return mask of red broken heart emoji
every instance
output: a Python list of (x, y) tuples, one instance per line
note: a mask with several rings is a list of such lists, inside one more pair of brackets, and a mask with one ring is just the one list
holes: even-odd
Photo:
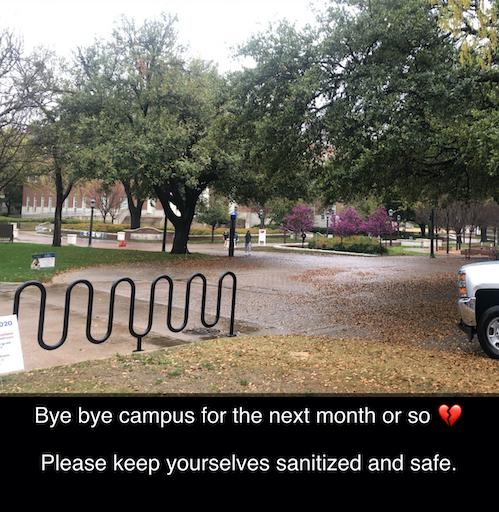
[(440, 415), (443, 420), (447, 425), (452, 426), (460, 417), (462, 412), (462, 408), (456, 404), (449, 408), (450, 407), (444, 404), (439, 407), (438, 411)]

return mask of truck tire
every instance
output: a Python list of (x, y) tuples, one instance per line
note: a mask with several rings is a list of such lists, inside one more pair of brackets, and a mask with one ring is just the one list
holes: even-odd
[(488, 356), (495, 359), (499, 359), (499, 306), (494, 306), (483, 312), (478, 323), (477, 331), (478, 339), (483, 350)]

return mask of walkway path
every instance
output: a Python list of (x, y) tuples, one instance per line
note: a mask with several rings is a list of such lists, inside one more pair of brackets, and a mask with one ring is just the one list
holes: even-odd
[[(183, 306), (186, 278), (196, 271), (203, 271), (209, 280), (208, 310), (213, 309), (218, 276), (229, 269), (235, 271), (239, 281), (236, 313), (238, 334), (328, 334), (344, 338), (353, 336), (407, 343), (429, 344), (445, 350), (479, 351), (475, 344), (469, 345), (456, 327), (455, 294), (455, 274), (465, 259), (443, 256), (433, 260), (416, 256), (365, 258), (350, 256), (292, 253), (277, 251), (255, 251), (248, 258), (239, 250), (233, 259), (226, 258), (222, 244), (192, 244), (191, 250), (211, 254), (213, 258), (187, 266), (174, 264), (166, 268), (158, 264), (132, 267), (100, 267), (69, 272), (55, 277), (49, 289), (49, 308), (46, 339), (52, 342), (58, 339), (61, 326), (61, 310), (66, 284), (83, 276), (93, 282), (97, 290), (96, 299), (95, 332), (103, 333), (107, 319), (108, 291), (113, 281), (126, 275), (136, 280), (139, 301), (147, 298), (151, 281), (160, 274), (167, 273), (175, 279), (176, 287), (174, 301), (177, 323)], [(104, 357), (117, 353), (130, 353), (134, 346), (127, 329), (127, 301), (128, 289), (124, 287), (119, 293), (116, 336), (102, 345), (95, 346), (83, 340), (86, 300), (84, 291), (76, 293), (69, 339), (63, 348), (48, 352), (36, 346), (37, 297), (35, 292), (27, 294), (20, 316), (23, 344), (27, 369)], [(222, 322), (219, 329), (210, 331), (201, 327), (199, 320), (200, 294), (196, 284), (192, 301), (192, 319), (185, 334), (173, 335), (164, 328), (164, 308), (154, 325), (152, 336), (145, 339), (144, 348), (149, 349), (225, 335), (228, 322)], [(9, 314), (12, 306), (13, 287), (0, 286), (0, 314)], [(49, 243), (51, 237), (29, 233), (21, 233), (21, 242), (43, 241)], [(129, 249), (158, 250), (159, 243), (133, 242), (128, 244)], [(138, 324), (145, 321), (146, 301), (139, 303)], [(95, 240), (95, 247), (116, 247), (116, 242)], [(166, 303), (166, 288), (158, 296), (158, 304)], [(221, 315), (228, 317), (228, 294)]]

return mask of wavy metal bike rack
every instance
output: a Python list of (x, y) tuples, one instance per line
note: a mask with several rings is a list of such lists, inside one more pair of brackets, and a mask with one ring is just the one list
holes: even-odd
[(128, 328), (130, 333), (137, 341), (137, 347), (134, 352), (142, 351), (142, 339), (150, 333), (152, 327), (154, 315), (156, 287), (162, 281), (166, 281), (169, 285), (166, 321), (167, 328), (174, 333), (182, 332), (188, 324), (189, 316), (189, 308), (192, 282), (196, 279), (200, 279), (202, 283), (201, 312), (201, 321), (204, 327), (209, 328), (213, 327), (220, 321), (223, 282), (226, 277), (232, 278), (232, 293), (229, 336), (235, 336), (234, 328), (237, 285), (236, 275), (232, 272), (226, 272), (219, 277), (215, 320), (211, 323), (206, 320), (206, 309), (207, 279), (203, 274), (197, 273), (191, 276), (187, 282), (185, 295), (184, 316), (182, 324), (177, 328), (172, 325), (173, 294), (174, 284), (172, 278), (167, 275), (161, 275), (152, 282), (150, 291), (148, 321), (147, 325), (143, 331), (136, 330), (134, 326), (136, 287), (135, 283), (131, 278), (125, 277), (114, 282), (111, 287), (108, 315), (107, 330), (103, 337), (97, 338), (92, 335), (92, 318), (94, 298), (94, 287), (90, 281), (82, 279), (73, 282), (66, 288), (62, 336), (58, 342), (52, 345), (45, 342), (43, 338), (45, 319), (47, 292), (45, 286), (37, 281), (28, 281), (16, 289), (14, 300), (13, 314), (19, 317), (19, 310), (21, 295), (23, 291), (30, 287), (34, 287), (40, 289), (40, 303), (38, 325), (38, 345), (47, 350), (54, 350), (62, 346), (66, 341), (68, 337), (71, 296), (73, 289), (79, 285), (84, 285), (88, 290), (86, 329), (86, 336), (88, 341), (94, 344), (101, 344), (108, 340), (112, 334), (116, 294), (117, 287), (122, 283), (128, 283), (131, 290), (129, 308), (129, 315)]

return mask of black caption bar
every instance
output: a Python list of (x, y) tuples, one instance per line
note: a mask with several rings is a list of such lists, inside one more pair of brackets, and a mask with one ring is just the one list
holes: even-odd
[(2, 481), (28, 478), (43, 484), (140, 483), (167, 486), (203, 482), (294, 483), (310, 481), (328, 483), (407, 480), (422, 483), (434, 481), (451, 484), (481, 475), (493, 478), (498, 454), (496, 428), (498, 416), (497, 397), (252, 397), (248, 396), (226, 397), (191, 396), (187, 397), (4, 397), (0, 398), (0, 415), (2, 427)]

